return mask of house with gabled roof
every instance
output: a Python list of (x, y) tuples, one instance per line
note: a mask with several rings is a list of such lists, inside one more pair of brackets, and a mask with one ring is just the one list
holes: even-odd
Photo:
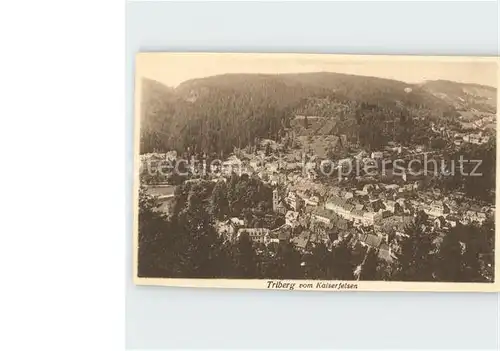
[(294, 228), (298, 226), (299, 225), (298, 216), (299, 218), (299, 213), (295, 211), (287, 211), (285, 215), (285, 223), (291, 227), (292, 228)]
[(371, 201), (365, 205), (366, 211), (371, 212), (378, 212), (381, 210), (385, 210), (386, 208), (386, 207), (383, 201), (379, 199), (378, 199)]
[(285, 199), (285, 202), (295, 211), (301, 211), (305, 205), (305, 201), (299, 196), (297, 194), (295, 191), (290, 191)]
[(236, 235), (236, 239), (239, 239), (241, 235), (246, 234), (247, 234), (250, 239), (251, 240), (255, 242), (264, 243), (265, 241), (266, 236), (269, 234), (270, 230), (266, 228), (240, 228), (237, 233)]
[(432, 201), (431, 203), (424, 207), (424, 211), (430, 216), (435, 217), (439, 217), (449, 213), (450, 212), (448, 207), (441, 201)]
[(305, 251), (306, 250), (309, 243), (309, 240), (311, 236), (311, 232), (309, 231), (303, 231), (303, 232), (298, 235), (299, 236), (294, 237), (289, 241), (294, 244), (297, 249), (301, 251)]
[(363, 187), (363, 191), (367, 193), (369, 193), (373, 190), (375, 189), (374, 185), (370, 183), (369, 184), (365, 184)]
[(457, 216), (453, 215), (449, 215), (445, 217), (447, 223), (452, 227), (456, 227), (456, 226), (460, 221), (460, 220)]
[(442, 229), (446, 227), (447, 226), (447, 222), (443, 216), (438, 216), (440, 217), (436, 217), (434, 221), (434, 229)]
[(395, 206), (397, 203), (396, 201), (392, 200), (388, 200), (384, 202), (386, 209), (392, 212), (396, 211), (395, 210)]
[(319, 208), (315, 208), (312, 214), (313, 219), (319, 222), (321, 222), (327, 225), (330, 225), (335, 217), (335, 212), (331, 210), (324, 208), (317, 207)]
[(378, 257), (388, 262), (392, 262), (394, 259), (391, 248), (387, 243), (382, 243), (379, 248)]
[(351, 211), (350, 216), (355, 223), (358, 224), (364, 224), (364, 215), (365, 211), (362, 209), (356, 209), (356, 208)]
[(476, 221), (477, 222), (482, 223), (486, 220), (487, 216), (479, 206), (473, 205), (474, 206), (470, 206), (470, 208), (466, 210), (464, 217), (466, 218), (469, 223), (472, 222)]
[(395, 184), (389, 184), (385, 185), (385, 190), (392, 191), (397, 191), (399, 189), (399, 185)]
[(289, 231), (280, 231), (278, 234), (278, 241), (281, 242), (288, 242), (290, 240), (291, 234)]
[(309, 243), (314, 244), (319, 244), (323, 243), (327, 245), (328, 244), (329, 244), (331, 240), (327, 233), (325, 232), (319, 231), (317, 232), (312, 232), (309, 238)]
[(327, 209), (333, 211), (339, 215), (345, 218), (349, 218), (350, 217), (350, 213), (355, 207), (352, 203), (352, 202), (347, 199), (344, 199), (334, 195), (335, 196), (331, 196), (326, 202), (325, 205), (325, 209)]
[(383, 237), (375, 234), (369, 233), (360, 233), (358, 237), (358, 239), (361, 245), (377, 249), (379, 248), (383, 240)]

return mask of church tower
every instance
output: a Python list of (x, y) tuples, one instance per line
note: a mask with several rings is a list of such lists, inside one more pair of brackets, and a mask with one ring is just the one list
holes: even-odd
[(276, 212), (278, 211), (279, 197), (278, 193), (278, 189), (276, 187), (273, 191), (273, 211)]

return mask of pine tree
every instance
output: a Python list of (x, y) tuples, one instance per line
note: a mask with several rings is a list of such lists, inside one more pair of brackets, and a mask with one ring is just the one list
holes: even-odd
[(480, 229), (480, 235), (483, 243), (481, 252), (482, 251), (480, 259), (480, 267), (481, 275), (484, 279), (484, 281), (488, 281), (490, 282), (494, 281), (495, 261), (495, 224), (492, 217), (490, 217), (483, 223)]
[(269, 143), (267, 143), (265, 149), (265, 154), (266, 156), (270, 156), (272, 152), (272, 151), (271, 147)]
[(268, 261), (263, 271), (264, 278), (285, 279), (302, 279), (304, 274), (303, 273), (301, 265), (301, 254), (296, 249), (293, 244), (288, 242), (289, 243), (280, 244), (273, 259)]
[(253, 279), (258, 278), (259, 269), (258, 266), (258, 258), (256, 254), (255, 249), (251, 240), (246, 232), (242, 232), (235, 245), (234, 256), (234, 270), (235, 278), (248, 279)]
[(332, 262), (332, 271), (333, 277), (328, 277), (331, 279), (346, 280), (350, 280), (354, 279), (354, 274), (355, 264), (354, 264), (352, 248), (349, 243), (349, 241), (344, 239), (338, 245), (333, 248), (332, 255), (333, 255)]
[(493, 281), (494, 269), (494, 225), (492, 220), (488, 219), (482, 226), (475, 224), (467, 225), (462, 227), (463, 234), (462, 239), (465, 249), (463, 255), (465, 268), (464, 269), (464, 280), (470, 282), (482, 282)]
[(465, 260), (463, 254), (463, 244), (460, 242), (457, 230), (452, 230), (447, 233), (440, 244), (437, 256), (435, 268), (436, 276), (438, 281), (449, 282), (459, 282), (466, 281), (465, 272)]
[(138, 234), (139, 238), (138, 249), (138, 275), (146, 277), (168, 277), (174, 274), (173, 266), (170, 264), (177, 260), (175, 251), (172, 248), (172, 242), (176, 240), (176, 235), (166, 217), (160, 212), (156, 210), (158, 203), (157, 198), (147, 194), (145, 187), (141, 187), (139, 193), (139, 223)]
[(377, 280), (377, 269), (379, 265), (378, 250), (373, 248), (369, 248), (367, 252), (364, 260), (360, 268), (359, 280)]
[(219, 181), (215, 186), (212, 192), (211, 199), (211, 212), (217, 219), (222, 220), (229, 212), (229, 204), (227, 196), (227, 188), (225, 182)]
[(431, 251), (434, 249), (433, 238), (431, 234), (424, 231), (423, 227), (424, 221), (420, 218), (424, 216), (417, 216), (416, 221), (406, 228), (405, 233), (409, 236), (402, 240), (400, 244), (401, 252), (397, 255), (396, 271), (394, 275), (394, 280), (405, 281), (433, 281), (433, 259)]
[(309, 279), (326, 279), (329, 277), (333, 262), (332, 261), (333, 256), (327, 249), (324, 243), (320, 243), (315, 245), (310, 254), (305, 257), (306, 266), (305, 267), (305, 274), (304, 278)]
[(186, 208), (178, 215), (177, 229), (184, 234), (176, 244), (175, 250), (180, 255), (179, 266), (185, 277), (192, 278), (204, 278), (215, 277), (219, 269), (217, 256), (220, 251), (220, 246), (221, 242), (216, 233), (212, 223), (211, 218), (207, 212), (203, 186), (198, 184), (191, 189), (189, 194)]

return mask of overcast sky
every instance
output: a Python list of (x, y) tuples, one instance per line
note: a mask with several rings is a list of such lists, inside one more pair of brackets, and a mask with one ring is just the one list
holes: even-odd
[(136, 56), (138, 76), (154, 79), (166, 85), (174, 87), (186, 80), (228, 73), (289, 73), (326, 71), (389, 78), (414, 83), (430, 80), (442, 79), (462, 82), (483, 84), (497, 87), (497, 69), (498, 65), (494, 58), (421, 57), (367, 56), (311, 55), (295, 54), (223, 54), (177, 53), (143, 53)]

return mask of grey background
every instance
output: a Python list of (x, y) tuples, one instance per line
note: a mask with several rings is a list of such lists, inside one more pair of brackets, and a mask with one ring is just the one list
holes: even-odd
[(421, 349), (498, 349), (498, 294), (430, 293), (373, 293), (347, 292), (337, 293), (193, 289), (134, 286), (131, 279), (132, 177), (133, 75), (134, 53), (141, 51), (306, 52), (315, 53), (372, 54), (473, 55), (498, 55), (498, 4), (494, 2), (411, 2), (257, 3), (199, 3), (136, 2), (127, 4), (126, 45), (127, 113), (126, 136), (127, 178), (126, 319), (127, 348), (313, 348), (372, 349), (376, 348)]

